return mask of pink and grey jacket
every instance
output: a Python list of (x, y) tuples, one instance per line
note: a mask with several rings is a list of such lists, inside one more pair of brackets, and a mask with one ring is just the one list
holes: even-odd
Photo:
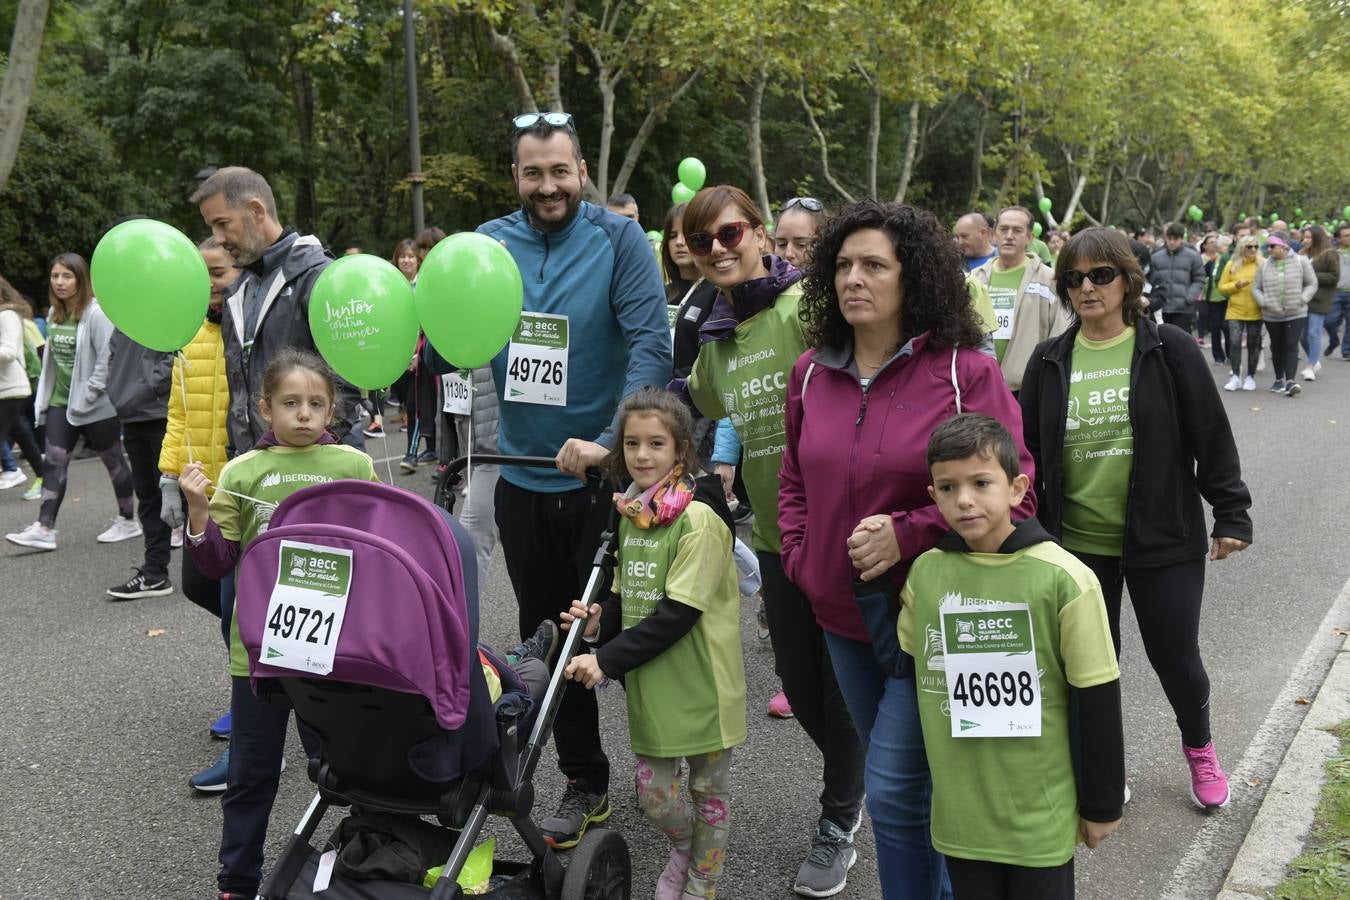
[[(808, 350), (795, 363), (789, 382), (785, 414), (786, 442), (780, 475), (779, 521), (782, 532), (782, 560), (786, 574), (808, 596), (819, 624), (827, 631), (858, 641), (870, 640), (851, 585), (857, 574), (849, 558), (846, 541), (861, 519), (876, 514), (890, 514), (902, 558), (885, 576), (902, 586), (912, 562), (950, 530), (927, 490), (930, 481), (926, 458), (927, 443), (935, 427), (960, 412), (981, 412), (1006, 425), (1018, 447), (1021, 471), (1034, 480), (1033, 461), (1024, 444), (1020, 409), (1006, 385), (997, 362), (975, 348), (932, 348), (926, 332), (911, 340), (883, 366), (864, 389), (853, 361), (852, 348)], [(1036, 501), (1030, 492), (1012, 515), (1015, 522), (1033, 517)]]

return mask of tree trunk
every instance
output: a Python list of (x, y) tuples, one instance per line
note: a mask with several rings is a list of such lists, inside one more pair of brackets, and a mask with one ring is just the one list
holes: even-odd
[(881, 125), (881, 93), (878, 81), (874, 76), (870, 83), (870, 118), (868, 138), (867, 161), (867, 176), (868, 198), (878, 198), (878, 153)]
[(762, 66), (756, 74), (751, 97), (749, 130), (750, 150), (751, 184), (754, 197), (763, 218), (766, 222), (771, 220), (771, 209), (767, 188), (763, 157), (762, 130), (762, 102), (768, 79), (766, 69)]
[(625, 190), (647, 141), (655, 129), (665, 118), (670, 109), (702, 75), (704, 68), (698, 68), (673, 91), (653, 103), (634, 137), (627, 147), (622, 165), (613, 183), (613, 192), (621, 192)]
[(908, 116), (908, 132), (899, 181), (895, 196), (895, 202), (900, 204), (904, 201), (912, 176), (915, 163), (920, 128), (919, 124), (920, 102), (916, 100), (910, 104)]
[(1043, 215), (1051, 229), (1058, 228), (1058, 223), (1052, 209), (1048, 211), (1042, 212), (1039, 209), (1039, 201), (1046, 197), (1041, 173), (1038, 168), (1034, 175), (1034, 190), (1036, 198), (1038, 202), (1037, 213)]
[(48, 0), (20, 0), (10, 47), (8, 62), (3, 82), (0, 86), (0, 193), (4, 189), (17, 157), (21, 137), (35, 83), (42, 41), (49, 5)]
[(983, 154), (986, 132), (990, 111), (990, 103), (982, 93), (979, 98), (980, 110), (972, 151), (971, 172), (971, 189), (968, 207), (973, 209), (978, 202), (983, 186), (982, 170), (983, 166)]
[(845, 202), (850, 203), (855, 202), (854, 195), (840, 184), (831, 171), (829, 163), (827, 139), (817, 120), (811, 107), (805, 96), (805, 80), (799, 84), (798, 96), (801, 104), (807, 115), (808, 121), (817, 139), (819, 145), (823, 175), (828, 184), (836, 191)]
[[(1109, 204), (1112, 181), (1115, 169), (1114, 165), (1108, 165), (1105, 177), (1101, 201), (1101, 210), (1098, 219), (1094, 220), (1089, 217), (1096, 224), (1101, 224), (1108, 221), (1109, 213)], [(1085, 207), (1084, 213), (1087, 215)]]
[(596, 165), (591, 169), (586, 193), (591, 194), (588, 198), (597, 203), (604, 203), (609, 195), (609, 182), (608, 173), (612, 139), (615, 127), (614, 114), (616, 79), (612, 79), (609, 67), (600, 62), (597, 55), (597, 65), (596, 80), (599, 84), (602, 103), (602, 117), (599, 150)]
[(302, 233), (313, 233), (317, 219), (314, 156), (314, 102), (312, 77), (297, 59), (292, 63), (291, 77), (297, 122), (297, 133), (300, 149), (300, 168), (297, 179), (295, 221), (296, 227)]
[(533, 92), (524, 72), (515, 43), (512, 39), (498, 32), (487, 19), (481, 19), (482, 23), (489, 40), (490, 47), (503, 66), (508, 80), (517, 98), (517, 105), (521, 112), (537, 112), (538, 108)]

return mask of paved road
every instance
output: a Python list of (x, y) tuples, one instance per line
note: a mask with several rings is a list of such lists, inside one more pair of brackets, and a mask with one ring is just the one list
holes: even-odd
[[(99, 545), (93, 540), (113, 512), (110, 488), (99, 463), (76, 462), (61, 524), (61, 548), (50, 555), (0, 550), (0, 898), (213, 898), (219, 814), (217, 800), (192, 795), (185, 778), (213, 759), (221, 746), (207, 736), (207, 726), (227, 701), (227, 680), (216, 622), (178, 596), (113, 605), (101, 589), (124, 579), (139, 555), (135, 544)], [(1350, 365), (1332, 359), (1320, 380), (1295, 401), (1264, 393), (1224, 395), (1255, 500), (1256, 544), (1249, 552), (1210, 568), (1202, 639), (1213, 683), (1214, 732), (1222, 758), (1232, 769), (1254, 743), (1277, 762), (1303, 707), (1264, 721), (1347, 576), (1344, 553), (1350, 528), (1350, 496), (1344, 484)], [(1103, 848), (1078, 858), (1081, 897), (1159, 897), (1205, 821), (1186, 800), (1187, 779), (1174, 724), (1129, 623), (1123, 657), (1128, 763), (1134, 797), (1121, 833)], [(755, 640), (752, 608), (742, 613), (752, 710), (750, 738), (737, 760), (733, 842), (722, 895), (737, 898), (783, 898), (806, 847), (819, 787), (817, 758), (798, 727), (760, 714), (774, 686), (768, 645)], [(621, 696), (616, 689), (603, 696), (604, 726), (614, 765), (615, 825), (625, 832), (636, 857), (638, 884), (651, 885), (665, 858), (658, 835), (644, 824), (628, 789), (631, 777)], [(1266, 783), (1235, 785), (1235, 803), (1206, 829), (1201, 865), (1178, 890), (1181, 896), (1212, 896), (1241, 840)], [(292, 739), (268, 853), (273, 855), (310, 796), (297, 740)], [(497, 555), (483, 597), (485, 638), (503, 641), (510, 637), (515, 608)], [(879, 898), (867, 828), (845, 898)], [(37, 513), (13, 490), (0, 493), (0, 530), (18, 530)], [(552, 803), (560, 788), (547, 765), (540, 769), (541, 807)], [(398, 476), (398, 482), (430, 492), (427, 476)], [(1310, 669), (1319, 679), (1328, 661), (1313, 658)]]

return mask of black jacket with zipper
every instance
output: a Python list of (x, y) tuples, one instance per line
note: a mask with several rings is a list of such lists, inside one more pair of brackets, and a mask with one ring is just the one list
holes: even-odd
[[(1130, 376), (1129, 418), (1133, 433), (1134, 456), (1127, 498), (1123, 558), (1127, 566), (1164, 567), (1206, 555), (1208, 548), (1202, 497), (1214, 508), (1213, 536), (1252, 542), (1251, 497), (1241, 476), (1240, 459), (1222, 401), (1205, 359), (1192, 338), (1180, 328), (1138, 319)], [(1063, 452), (1072, 350), (1081, 325), (1076, 322), (1064, 334), (1038, 345), (1027, 368), (1020, 393), (1026, 446), (1035, 459), (1037, 518), (1058, 541), (1062, 535)]]

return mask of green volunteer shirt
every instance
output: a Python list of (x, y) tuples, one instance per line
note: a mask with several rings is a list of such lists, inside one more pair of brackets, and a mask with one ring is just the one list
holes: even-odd
[[(1058, 866), (1071, 859), (1078, 839), (1078, 797), (1070, 748), (1068, 687), (1086, 688), (1116, 681), (1119, 675), (1101, 589), (1091, 571), (1064, 549), (1049, 540), (1008, 554), (963, 553), (933, 549), (917, 558), (904, 586), (898, 632), (901, 647), (914, 656), (921, 725), (933, 783), (931, 833), (936, 850), (954, 857), (1034, 867)], [(986, 603), (1025, 603), (1031, 620), (1041, 696), (1041, 733), (1039, 737), (952, 737), (948, 704), (947, 681), (939, 608), (945, 601), (976, 611)]]
[[(308, 486), (344, 479), (378, 481), (370, 457), (363, 452), (342, 444), (317, 444), (302, 448), (276, 446), (250, 451), (230, 461), (220, 472), (218, 486), (243, 497), (216, 490), (210, 501), (210, 516), (225, 539), (238, 543), (242, 554), (257, 535), (265, 531), (276, 506), (292, 493)], [(231, 622), (229, 672), (231, 676), (249, 676), (248, 657), (240, 638), (237, 615)]]
[(48, 406), (63, 407), (68, 405), (75, 358), (78, 322), (64, 322), (59, 324), (49, 324), (48, 333), (48, 351), (53, 355), (55, 378), (54, 385), (48, 402)]
[(632, 627), (653, 613), (661, 595), (701, 611), (695, 628), (656, 658), (630, 671), (624, 678), (632, 749), (639, 755), (668, 758), (708, 753), (737, 746), (746, 740), (746, 691), (739, 626), (739, 592), (730, 539), (725, 524), (708, 505), (694, 501), (672, 525), (643, 530), (625, 518), (621, 524), (618, 561), (613, 590), (622, 596), (623, 628)]
[(995, 318), (994, 341), (997, 360), (1001, 363), (1007, 346), (1012, 335), (1015, 319), (1015, 309), (1019, 288), (1025, 272), (1025, 264), (1006, 271), (1000, 270), (996, 259), (991, 269), (990, 276), (989, 295)]
[(1091, 341), (1078, 334), (1072, 353), (1064, 445), (1062, 452), (1063, 485), (1062, 544), (1070, 550), (1108, 556), (1122, 555), (1127, 497), (1133, 462), (1133, 435), (1129, 415), (1130, 373), (1136, 333), (1132, 325), (1116, 337), (1105, 341)]
[(780, 553), (781, 535), (778, 523), (778, 474), (785, 441), (784, 412), (789, 374), (796, 361), (806, 348), (798, 313), (801, 289), (795, 284), (779, 296), (773, 305), (737, 325), (734, 338), (703, 344), (687, 383), (690, 396), (702, 415), (715, 421), (729, 416), (742, 444), (742, 477), (756, 514), (751, 532), (754, 549)]

